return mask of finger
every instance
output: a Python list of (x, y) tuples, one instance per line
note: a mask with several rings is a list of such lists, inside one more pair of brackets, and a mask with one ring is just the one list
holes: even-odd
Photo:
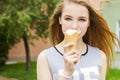
[(71, 50), (70, 49), (70, 48), (75, 45), (72, 41), (71, 43), (66, 44), (64, 47), (64, 51), (65, 53)]
[(78, 57), (80, 55), (78, 51), (76, 49), (75, 51), (75, 55), (76, 53)]
[(78, 63), (80, 59), (79, 60), (78, 56), (73, 56), (74, 57), (68, 59), (70, 59), (69, 63), (70, 62), (74, 64), (77, 64)]
[(70, 50), (63, 55), (66, 56), (70, 56), (76, 54), (78, 55), (78, 52), (74, 49), (72, 50)]
[(75, 54), (71, 55), (64, 55), (64, 59), (67, 61), (69, 61), (71, 59), (79, 59), (78, 54)]
[(77, 64), (79, 61), (81, 56), (76, 50), (76, 54), (75, 52), (74, 54), (69, 56), (68, 58), (72, 60), (73, 61), (69, 61), (75, 64)]
[(78, 58), (76, 57), (74, 57), (70, 58), (72, 57), (67, 57), (66, 56), (65, 61), (70, 64), (74, 64), (74, 63), (78, 62)]
[(70, 58), (78, 58), (78, 55), (77, 54), (73, 54), (68, 56)]

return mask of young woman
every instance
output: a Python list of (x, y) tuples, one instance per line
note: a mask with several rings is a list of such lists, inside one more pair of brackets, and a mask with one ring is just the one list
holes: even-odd
[[(117, 39), (114, 34), (110, 31), (108, 26), (106, 22), (100, 14), (93, 8), (92, 8), (87, 0), (61, 0), (55, 10), (50, 20), (50, 32), (51, 42), (53, 43), (53, 47), (43, 50), (38, 57), (37, 64), (37, 79), (40, 80), (105, 80), (106, 72), (107, 68), (111, 62), (113, 55), (113, 49), (115, 42)], [(76, 45), (73, 43), (65, 43), (65, 39), (64, 32), (69, 29), (73, 29), (74, 30), (81, 31), (81, 32), (77, 41), (77, 46), (76, 48), (71, 50), (69, 49), (70, 47)]]

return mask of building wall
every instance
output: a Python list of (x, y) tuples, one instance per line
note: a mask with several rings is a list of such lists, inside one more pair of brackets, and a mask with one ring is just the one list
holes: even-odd
[(120, 21), (120, 0), (110, 0), (110, 2), (104, 3), (103, 14), (109, 25), (111, 30), (114, 32), (115, 32), (116, 23), (119, 19)]
[[(116, 33), (117, 36), (120, 41), (120, 0), (112, 0), (109, 2), (104, 4), (103, 13), (103, 14), (109, 25), (112, 32)], [(115, 47), (115, 52), (120, 53), (120, 47)]]
[[(9, 59), (7, 60), (12, 61), (25, 61), (26, 59), (25, 50), (23, 41), (21, 39), (21, 42), (17, 44), (9, 50)], [(29, 44), (30, 50), (31, 61), (32, 60), (36, 60), (38, 55), (42, 50), (50, 47), (51, 45), (48, 39), (44, 42), (42, 39), (38, 39), (40, 40), (36, 40), (32, 41), (34, 45)]]

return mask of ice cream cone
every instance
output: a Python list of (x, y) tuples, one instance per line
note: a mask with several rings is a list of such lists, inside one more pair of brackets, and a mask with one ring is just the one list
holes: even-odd
[(67, 30), (66, 32), (64, 32), (66, 44), (71, 42), (74, 43), (73, 47), (72, 45), (70, 49), (75, 49), (77, 44), (77, 42), (79, 35), (80, 32), (77, 31), (72, 29)]

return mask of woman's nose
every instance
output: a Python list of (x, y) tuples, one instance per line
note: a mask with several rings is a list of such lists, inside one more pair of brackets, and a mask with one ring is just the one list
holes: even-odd
[(78, 26), (77, 22), (74, 22), (72, 26), (72, 30), (73, 29), (77, 30)]

